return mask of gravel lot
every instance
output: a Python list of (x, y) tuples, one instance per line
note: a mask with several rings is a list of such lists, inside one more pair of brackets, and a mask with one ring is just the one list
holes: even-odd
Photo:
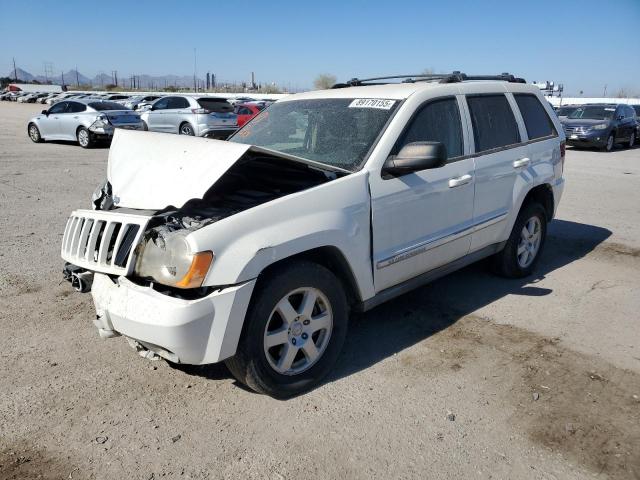
[(150, 362), (137, 356), (124, 339), (101, 340), (90, 321), (94, 314), (90, 295), (76, 294), (61, 278), (60, 240), (68, 213), (75, 208), (89, 207), (92, 190), (105, 177), (108, 148), (85, 150), (68, 143), (33, 144), (26, 136), (26, 121), (43, 106), (0, 103), (0, 478), (8, 479), (311, 478), (549, 479), (640, 478), (640, 149), (606, 153), (568, 150), (566, 166), (567, 188), (536, 276), (522, 281), (509, 281), (489, 275), (482, 264), (473, 266), (353, 319), (351, 332), (334, 376), (313, 392), (285, 402), (252, 393), (237, 385), (223, 366), (177, 370), (162, 362)]

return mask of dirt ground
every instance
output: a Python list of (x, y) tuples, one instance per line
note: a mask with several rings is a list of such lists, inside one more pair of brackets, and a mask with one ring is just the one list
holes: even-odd
[(279, 401), (241, 389), (222, 365), (178, 370), (161, 361), (151, 362), (137, 356), (123, 338), (101, 340), (91, 322), (94, 313), (90, 295), (76, 294), (62, 279), (59, 246), (67, 215), (75, 208), (89, 208), (91, 192), (105, 176), (108, 148), (86, 150), (69, 143), (34, 144), (26, 137), (26, 120), (42, 107), (1, 102), (0, 113), (0, 479), (142, 479), (293, 478), (566, 479), (640, 479), (640, 149), (603, 152), (567, 150), (567, 188), (536, 276), (518, 282), (492, 277), (480, 263), (395, 300), (353, 320), (345, 349), (333, 375), (314, 392), (286, 401)]

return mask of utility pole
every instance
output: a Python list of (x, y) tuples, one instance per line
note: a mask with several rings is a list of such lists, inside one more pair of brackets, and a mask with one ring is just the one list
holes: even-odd
[(76, 85), (79, 86), (79, 76), (77, 66), (77, 64), (75, 68), (76, 78)]
[(604, 85), (603, 97), (606, 97), (607, 88), (607, 84)]
[(18, 81), (17, 75), (17, 71), (16, 67), (15, 58), (13, 58), (14, 75), (14, 79), (17, 84)]
[(194, 48), (194, 91), (197, 92), (197, 85), (196, 81), (197, 69), (196, 52), (196, 48)]
[(61, 73), (62, 84), (63, 88), (65, 84), (64, 77), (64, 73), (62, 70)]

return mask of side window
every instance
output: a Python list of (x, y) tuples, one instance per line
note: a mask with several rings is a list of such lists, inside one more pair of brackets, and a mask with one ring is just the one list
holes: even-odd
[(512, 110), (504, 94), (498, 94), (496, 95), (468, 96), (467, 101), (470, 111), (475, 141), (476, 153), (478, 153), (500, 147), (516, 144), (520, 142), (518, 127)]
[(626, 107), (627, 111), (627, 115), (626, 116), (631, 119), (633, 119), (635, 116), (635, 112), (633, 108), (629, 106)]
[(49, 110), (50, 115), (51, 114), (58, 114), (63, 113), (67, 110), (68, 102), (59, 102), (51, 107)]
[(153, 105), (154, 110), (163, 110), (168, 108), (168, 105), (170, 97), (165, 97), (160, 100), (156, 101)]
[(552, 122), (543, 106), (535, 95), (527, 94), (515, 94), (514, 97), (524, 120), (528, 136), (530, 140), (555, 135), (557, 134)]
[(447, 98), (428, 103), (420, 109), (413, 119), (394, 149), (394, 154), (398, 153), (402, 147), (409, 143), (421, 141), (437, 141), (445, 145), (449, 159), (463, 155), (463, 139), (461, 121), (456, 98)]
[(69, 102), (69, 107), (67, 111), (68, 112), (77, 113), (81, 112), (86, 111), (86, 105), (76, 102)]

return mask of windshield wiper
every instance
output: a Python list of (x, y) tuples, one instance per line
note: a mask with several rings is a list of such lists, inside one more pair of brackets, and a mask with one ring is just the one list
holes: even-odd
[(251, 149), (260, 152), (279, 156), (286, 159), (298, 162), (318, 168), (318, 169), (331, 171), (337, 173), (353, 174), (353, 171), (339, 167), (308, 159), (287, 153), (259, 146), (251, 145)]

